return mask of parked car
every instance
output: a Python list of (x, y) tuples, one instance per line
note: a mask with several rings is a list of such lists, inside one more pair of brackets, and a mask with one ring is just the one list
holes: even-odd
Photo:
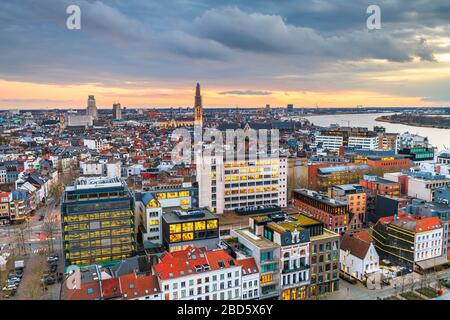
[(60, 258), (56, 255), (50, 255), (52, 256), (48, 256), (47, 261), (47, 262), (51, 263), (49, 262), (57, 262), (59, 259)]
[(41, 215), (38, 220), (41, 221), (43, 221), (45, 218), (45, 216), (43, 215)]
[(15, 277), (10, 277), (8, 278), (8, 282), (15, 283), (20, 283), (21, 279), (22, 278), (17, 277), (13, 276)]
[(56, 279), (53, 277), (49, 275), (45, 276), (43, 276), (41, 280), (41, 282), (45, 285), (51, 285), (56, 283)]
[(6, 291), (13, 290), (17, 289), (17, 286), (14, 284), (7, 284), (3, 289), (3, 291)]

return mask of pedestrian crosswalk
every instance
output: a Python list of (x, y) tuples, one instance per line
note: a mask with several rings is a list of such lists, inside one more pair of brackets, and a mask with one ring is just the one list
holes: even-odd
[(33, 254), (39, 254), (46, 253), (48, 252), (48, 248), (44, 247), (42, 248), (33, 249)]

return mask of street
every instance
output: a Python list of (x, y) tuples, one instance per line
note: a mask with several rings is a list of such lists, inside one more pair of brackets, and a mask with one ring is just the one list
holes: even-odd
[[(54, 201), (50, 200), (48, 204), (38, 210), (35, 215), (21, 225), (5, 226), (0, 226), (0, 244), (5, 245), (5, 250), (9, 250), (16, 259), (20, 259), (25, 261), (25, 267), (23, 277), (15, 295), (8, 299), (17, 300), (35, 299), (44, 300), (55, 300), (59, 299), (60, 286), (59, 282), (50, 286), (44, 291), (40, 281), (42, 274), (46, 273), (48, 269), (47, 262), (47, 256), (53, 248), (53, 252), (59, 254), (60, 258), (58, 265), (57, 272), (62, 272), (63, 264), (61, 254), (61, 225), (59, 209)], [(20, 228), (24, 228), (24, 224), (26, 224), (26, 232), (23, 243), (25, 250), (19, 248), (23, 244), (18, 242), (16, 235)], [(54, 224), (55, 230), (52, 237), (53, 241), (47, 238), (45, 230), (45, 224), (50, 222)], [(44, 219), (39, 221), (40, 215), (44, 215)]]
[[(391, 281), (391, 285), (385, 286), (378, 290), (370, 290), (361, 283), (359, 281), (355, 286), (344, 280), (340, 280), (340, 290), (324, 297), (323, 300), (375, 300), (378, 298), (382, 299), (387, 297), (396, 295), (402, 292), (402, 286), (405, 292), (411, 290), (411, 288), (417, 289), (421, 287), (421, 281), (424, 281), (419, 274), (414, 272), (400, 277), (395, 278)], [(450, 269), (435, 273), (437, 274), (428, 277), (428, 283), (435, 289), (437, 285), (437, 279), (448, 277), (450, 277)]]

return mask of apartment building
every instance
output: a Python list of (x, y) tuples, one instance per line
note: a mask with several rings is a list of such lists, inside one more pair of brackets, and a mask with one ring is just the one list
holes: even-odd
[(318, 148), (320, 147), (323, 149), (327, 149), (333, 151), (338, 151), (340, 147), (344, 145), (344, 139), (342, 136), (338, 136), (328, 135), (319, 134), (315, 136), (315, 144)]
[(242, 267), (242, 300), (259, 300), (260, 296), (260, 274), (259, 269), (254, 258), (253, 257), (247, 258), (239, 260), (236, 260), (236, 263)]
[(329, 194), (330, 198), (347, 203), (350, 212), (349, 219), (349, 232), (355, 232), (360, 231), (365, 220), (366, 207), (367, 203), (367, 195), (364, 189), (361, 185), (351, 184), (345, 185), (337, 185), (329, 188)]
[(191, 183), (183, 183), (168, 189), (160, 189), (136, 194), (136, 200), (137, 223), (139, 227), (138, 232), (138, 242), (143, 243), (145, 247), (155, 247), (163, 245), (162, 230), (162, 219), (163, 211), (169, 208), (178, 208), (181, 210), (187, 210), (197, 206), (197, 188), (193, 187)]
[(407, 214), (400, 213), (395, 216), (380, 218), (376, 225), (372, 227), (373, 232), (372, 236), (374, 241), (375, 246), (381, 258), (385, 259), (403, 266), (410, 270), (423, 269), (427, 269), (438, 264), (447, 263), (447, 257), (442, 257), (443, 237), (443, 225), (438, 217), (430, 217), (414, 216)]
[(61, 209), (64, 253), (66, 265), (98, 263), (125, 259), (136, 254), (135, 221), (135, 211), (134, 197), (123, 180), (116, 178), (112, 179), (106, 178), (79, 178), (65, 188)]
[(260, 279), (259, 296), (261, 300), (274, 299), (278, 299), (280, 295), (280, 269), (279, 265), (280, 259), (280, 245), (277, 244), (261, 236), (255, 234), (253, 229), (249, 228), (237, 228), (231, 230), (231, 238), (226, 240), (226, 245), (232, 254), (239, 260), (251, 257), (253, 257), (260, 272)]
[(410, 176), (408, 176), (408, 196), (418, 198), (430, 202), (435, 200), (435, 192), (437, 189), (450, 186), (450, 178), (448, 178), (443, 175), (435, 174), (428, 172), (413, 172), (411, 171), (406, 173)]
[(294, 190), (293, 202), (293, 206), (311, 215), (318, 220), (323, 222), (326, 228), (337, 233), (344, 233), (348, 230), (349, 216), (350, 212), (346, 203), (344, 202), (335, 200), (311, 190), (303, 189)]
[(160, 280), (160, 286), (164, 300), (238, 300), (242, 298), (242, 266), (223, 249), (208, 251), (203, 248), (189, 247), (184, 250), (164, 253), (157, 264), (153, 265), (153, 270)]
[(170, 252), (183, 250), (191, 246), (204, 247), (209, 250), (216, 249), (219, 242), (219, 221), (217, 215), (204, 208), (197, 208), (185, 210), (176, 208), (169, 208), (163, 212), (162, 219), (162, 237), (164, 247)]
[(7, 192), (0, 192), (0, 225), (10, 224), (9, 223), (9, 218), (10, 220), (9, 214), (10, 216), (9, 207), (9, 200), (10, 194)]
[(208, 207), (211, 211), (221, 214), (225, 211), (230, 211), (239, 208), (261, 205), (278, 205), (282, 207), (286, 207), (288, 198), (287, 189), (287, 158), (283, 157), (265, 158), (254, 160), (232, 161), (226, 160), (221, 157), (202, 157), (197, 157), (197, 179), (199, 190), (199, 207)]
[(306, 299), (310, 276), (309, 271), (309, 232), (302, 227), (297, 221), (295, 217), (291, 217), (284, 213), (276, 213), (265, 216), (249, 217), (250, 228), (254, 231), (256, 236), (262, 236), (268, 240), (275, 243), (280, 246), (280, 298), (283, 300), (301, 300)]

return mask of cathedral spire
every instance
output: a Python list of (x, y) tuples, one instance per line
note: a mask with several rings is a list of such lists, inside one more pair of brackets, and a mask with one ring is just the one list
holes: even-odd
[(197, 83), (196, 90), (195, 100), (195, 104), (194, 108), (195, 110), (194, 121), (194, 125), (199, 126), (202, 128), (203, 126), (203, 117), (202, 112), (203, 114), (202, 105), (202, 99), (200, 85), (201, 84)]

